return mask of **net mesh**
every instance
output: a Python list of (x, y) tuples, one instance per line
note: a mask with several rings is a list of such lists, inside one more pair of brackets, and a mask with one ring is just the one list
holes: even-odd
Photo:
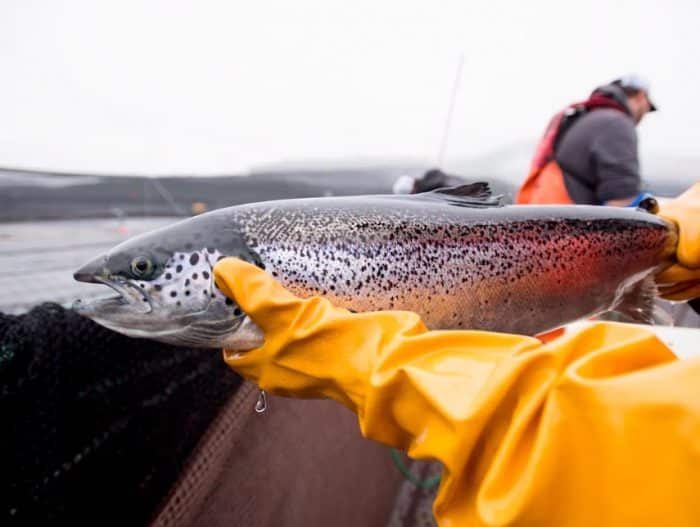
[(17, 525), (54, 523), (116, 525), (142, 525), (148, 522), (176, 479), (187, 458), (210, 423), (242, 382), (225, 364), (217, 351), (179, 348), (150, 341), (122, 336), (55, 304), (41, 304), (24, 315), (0, 315), (0, 414), (5, 418), (0, 437), (3, 460), (0, 475), (0, 525)]

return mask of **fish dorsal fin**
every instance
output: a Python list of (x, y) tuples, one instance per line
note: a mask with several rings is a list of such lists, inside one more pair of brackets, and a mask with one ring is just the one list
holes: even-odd
[(473, 183), (451, 187), (442, 187), (420, 195), (422, 197), (437, 198), (445, 201), (452, 205), (468, 207), (499, 207), (503, 205), (501, 195), (492, 195), (488, 182), (477, 182)]

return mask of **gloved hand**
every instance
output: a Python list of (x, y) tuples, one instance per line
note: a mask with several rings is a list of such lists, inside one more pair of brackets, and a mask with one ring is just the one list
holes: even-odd
[(600, 322), (544, 345), (532, 337), (474, 331), (428, 331), (416, 314), (396, 311), (353, 314), (317, 297), (302, 300), (290, 293), (265, 272), (240, 260), (229, 258), (218, 263), (214, 270), (217, 283), (265, 332), (265, 345), (249, 352), (224, 351), (224, 360), (234, 369), (272, 393), (300, 397), (331, 397), (355, 411), (364, 436), (404, 450), (415, 459), (438, 459), (446, 467), (433, 511), (440, 525), (536, 525), (541, 526), (700, 525), (700, 502), (695, 498), (700, 484), (700, 399), (698, 391), (700, 360), (677, 361), (672, 352), (645, 327)]
[(669, 300), (688, 300), (693, 298), (700, 297), (700, 182), (697, 182), (688, 190), (678, 197), (660, 205), (659, 215), (676, 224), (679, 232), (679, 239), (677, 251), (677, 263), (657, 276), (657, 280), (660, 295)]

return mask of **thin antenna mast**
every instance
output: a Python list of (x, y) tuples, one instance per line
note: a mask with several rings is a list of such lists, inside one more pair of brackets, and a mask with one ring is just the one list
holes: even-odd
[(461, 79), (464, 62), (464, 53), (461, 52), (453, 84), (451, 97), (445, 123), (437, 161), (438, 161), (438, 167), (442, 167), (447, 148), (453, 115), (455, 107), (456, 99)]

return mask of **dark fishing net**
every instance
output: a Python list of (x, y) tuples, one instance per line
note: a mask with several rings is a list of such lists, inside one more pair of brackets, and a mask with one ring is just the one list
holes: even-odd
[(700, 314), (700, 298), (695, 298), (697, 299), (690, 300), (688, 303), (695, 313)]
[(55, 304), (42, 304), (25, 315), (13, 316), (0, 314), (0, 456), (0, 525), (43, 525), (64, 522), (69, 525), (146, 525), (211, 421), (240, 385), (240, 379), (224, 364), (218, 351), (185, 349), (119, 335)]

